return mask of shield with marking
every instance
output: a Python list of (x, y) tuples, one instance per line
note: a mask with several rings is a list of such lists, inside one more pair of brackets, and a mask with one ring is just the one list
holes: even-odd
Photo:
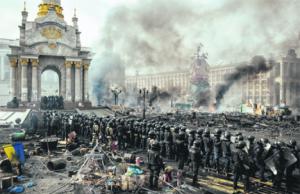
[(277, 153), (276, 151), (275, 153), (265, 160), (265, 163), (266, 167), (267, 167), (271, 170), (274, 175), (278, 174), (277, 173), (276, 166), (275, 168), (275, 163), (274, 159)]
[(271, 156), (265, 160), (266, 167), (267, 167), (271, 170), (274, 175), (278, 174), (277, 173), (277, 170), (276, 169), (274, 160), (275, 156), (277, 153), (278, 152), (275, 153)]
[(298, 161), (296, 157), (291, 151), (291, 150), (287, 148), (283, 148), (284, 157), (286, 161), (285, 166), (285, 168), (290, 166), (294, 164)]

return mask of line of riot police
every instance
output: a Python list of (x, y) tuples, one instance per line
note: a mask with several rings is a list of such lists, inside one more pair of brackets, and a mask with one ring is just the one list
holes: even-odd
[(266, 171), (272, 172), (272, 176), (273, 186), (277, 189), (281, 189), (281, 185), (284, 175), (286, 179), (286, 187), (287, 191), (292, 190), (293, 174), (299, 166), (299, 151), (297, 142), (293, 140), (288, 143), (279, 142), (271, 143), (267, 139), (255, 140), (254, 136), (245, 137), (240, 133), (233, 135), (228, 131), (217, 129), (213, 131), (207, 128), (189, 129), (185, 126), (171, 125), (167, 122), (155, 120), (145, 120), (133, 118), (117, 118), (89, 116), (82, 114), (61, 113), (51, 112), (45, 112), (44, 117), (44, 125), (48, 130), (49, 135), (55, 135), (66, 138), (69, 133), (74, 131), (84, 139), (94, 142), (96, 138), (101, 143), (106, 144), (114, 151), (117, 149), (121, 151), (125, 151), (130, 148), (148, 151), (148, 161), (150, 173), (150, 187), (157, 188), (159, 172), (164, 168), (163, 159), (178, 161), (178, 172), (183, 172), (185, 166), (189, 168), (193, 175), (193, 183), (197, 185), (199, 169), (208, 170), (214, 169), (218, 173), (225, 174), (230, 178), (233, 173), (234, 189), (237, 189), (237, 182), (241, 179), (243, 180), (246, 192), (250, 190), (250, 177), (258, 176), (262, 181), (266, 181)]
[(41, 99), (41, 103), (40, 105), (42, 110), (53, 110), (58, 109), (56, 110), (63, 109), (64, 109), (64, 98), (61, 96), (43, 96)]
[(228, 131), (217, 129), (212, 133), (209, 129), (202, 128), (189, 130), (185, 126), (171, 125), (168, 123), (160, 121), (146, 121), (138, 119), (106, 119), (103, 120), (103, 127), (107, 126), (104, 135), (108, 135), (110, 142), (117, 141), (120, 150), (125, 150), (129, 148), (148, 150), (150, 169), (153, 179), (149, 181), (151, 186), (157, 187), (155, 177), (163, 167), (160, 161), (160, 157), (170, 160), (174, 160), (178, 162), (178, 170), (183, 172), (184, 166), (188, 166), (193, 174), (193, 183), (197, 184), (199, 168), (208, 169), (214, 169), (218, 173), (226, 174), (229, 178), (233, 173), (234, 189), (237, 189), (237, 183), (241, 178), (244, 183), (246, 192), (250, 190), (250, 177), (258, 176), (261, 181), (266, 181), (266, 176), (267, 172), (272, 172), (272, 176), (273, 186), (280, 191), (284, 174), (286, 179), (286, 188), (288, 192), (292, 189), (293, 175), (296, 168), (299, 168), (299, 151), (297, 143), (294, 139), (288, 143), (284, 143), (279, 141), (272, 143), (267, 139), (261, 139), (256, 141), (254, 136), (245, 137), (240, 133), (233, 135)]

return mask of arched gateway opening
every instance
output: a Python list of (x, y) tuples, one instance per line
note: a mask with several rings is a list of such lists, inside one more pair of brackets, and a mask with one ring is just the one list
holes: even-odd
[(61, 96), (69, 107), (75, 107), (84, 104), (84, 106), (90, 106), (89, 97), (89, 87), (88, 82), (89, 68), (92, 56), (90, 50), (81, 46), (80, 35), (78, 23), (78, 19), (75, 14), (72, 20), (72, 24), (68, 24), (64, 19), (61, 3), (59, 0), (42, 0), (39, 6), (38, 18), (33, 21), (27, 21), (28, 12), (26, 10), (22, 11), (22, 22), (20, 30), (20, 35), (19, 46), (11, 45), (11, 54), (8, 55), (11, 66), (11, 77), (10, 88), (11, 98), (15, 97), (22, 102), (23, 106), (30, 106), (40, 103), (42, 95), (50, 95)]
[(41, 97), (48, 96), (61, 96), (61, 74), (59, 70), (54, 66), (49, 66), (42, 71), (41, 76)]

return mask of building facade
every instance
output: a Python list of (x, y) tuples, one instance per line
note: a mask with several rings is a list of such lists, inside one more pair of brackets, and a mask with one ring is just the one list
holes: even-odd
[(19, 44), (10, 46), (12, 52), (8, 55), (11, 66), (11, 77), (10, 90), (11, 96), (15, 96), (23, 102), (39, 102), (41, 98), (41, 76), (44, 71), (48, 70), (52, 70), (58, 74), (59, 78), (59, 95), (63, 96), (66, 101), (71, 102), (85, 102), (89, 101), (88, 72), (91, 60), (89, 50), (81, 47), (80, 34), (78, 23), (78, 19), (75, 13), (72, 19), (73, 25), (68, 25), (64, 19), (63, 10), (60, 0), (43, 0), (39, 6), (38, 15), (34, 21), (27, 21), (28, 13), (25, 8), (22, 12), (22, 21), (19, 27), (20, 33)]
[(275, 82), (273, 82), (273, 88), (272, 88), (275, 93), (277, 98), (273, 99), (278, 101), (280, 100), (281, 102), (293, 107), (300, 107), (300, 76), (299, 78), (300, 70), (300, 58), (298, 58), (296, 53), (294, 49), (290, 49), (287, 54), (286, 57), (283, 57), (279, 67), (277, 68), (276, 73), (277, 78), (276, 76)]
[[(245, 75), (242, 79), (234, 83), (224, 98), (225, 105), (229, 105), (239, 107), (239, 105), (244, 103), (251, 102), (257, 104), (269, 105), (273, 105), (277, 104), (275, 98), (276, 95), (272, 92), (273, 83), (271, 82), (275, 80), (275, 69), (277, 70), (279, 66), (279, 63), (276, 63), (271, 71), (267, 72), (262, 72), (258, 74), (254, 75), (248, 75), (250, 74)], [(214, 95), (220, 85), (225, 83), (228, 75), (235, 72), (237, 66), (246, 65), (246, 63), (234, 64), (223, 66), (218, 66), (210, 67), (210, 72), (209, 81), (212, 93)]]
[[(254, 75), (247, 75), (242, 79), (236, 82), (227, 93), (225, 97), (224, 103), (233, 106), (238, 106), (243, 103), (251, 102), (254, 104), (259, 104), (267, 106), (274, 106), (282, 104), (286, 104), (296, 110), (296, 109), (300, 108), (300, 77), (298, 76), (300, 73), (300, 58), (298, 58), (294, 49), (288, 50), (288, 54), (279, 61), (269, 60), (268, 59), (267, 64), (274, 67), (268, 72), (264, 72)], [(182, 94), (186, 94), (190, 91), (191, 73), (188, 71), (183, 71), (181, 72), (173, 72), (148, 75), (139, 75), (126, 77), (126, 87), (133, 88), (144, 88), (151, 89), (152, 86), (156, 86), (161, 89), (168, 90), (173, 87), (177, 87), (181, 88)], [(209, 83), (212, 96), (214, 96), (218, 86), (224, 83), (228, 75), (236, 71), (236, 67), (239, 65), (246, 65), (244, 64), (230, 64), (232, 65), (218, 66), (209, 66)]]
[(11, 53), (11, 51), (9, 45), (16, 45), (18, 44), (18, 40), (2, 39), (0, 39), (0, 106), (5, 106), (7, 102), (11, 100), (10, 89), (10, 66), (9, 59), (7, 55)]
[[(267, 106), (273, 106), (285, 104), (293, 108), (294, 109), (298, 109), (300, 106), (300, 98), (298, 97), (300, 93), (300, 77), (296, 76), (300, 73), (300, 60), (297, 55), (294, 49), (290, 49), (285, 57), (277, 61), (273, 60), (268, 60), (269, 65), (273, 67), (270, 71), (261, 73), (254, 75), (246, 75), (243, 79), (239, 81), (232, 87), (228, 93), (228, 96), (235, 96), (235, 102), (243, 103), (250, 102)], [(226, 78), (227, 74), (234, 72), (237, 65), (233, 65), (210, 67), (210, 75), (209, 77), (211, 89), (212, 91), (216, 91), (218, 85), (222, 84)]]
[(182, 71), (184, 72), (171, 72), (156, 74), (143, 75), (127, 76), (125, 80), (125, 87), (128, 89), (133, 89), (135, 88), (140, 89), (145, 88), (150, 91), (155, 86), (162, 90), (167, 91), (169, 91), (176, 88), (177, 90), (179, 87), (181, 95), (182, 94), (187, 94), (188, 90), (190, 87), (191, 74), (187, 71)]

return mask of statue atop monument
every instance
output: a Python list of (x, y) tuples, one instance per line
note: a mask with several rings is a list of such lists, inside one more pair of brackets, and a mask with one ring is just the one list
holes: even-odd
[(41, 4), (39, 6), (38, 16), (41, 17), (47, 16), (48, 13), (50, 9), (53, 9), (60, 18), (64, 18), (63, 11), (63, 9), (61, 5), (61, 1), (59, 0), (43, 0)]
[(48, 4), (61, 5), (61, 0), (43, 0), (44, 5), (45, 4)]

